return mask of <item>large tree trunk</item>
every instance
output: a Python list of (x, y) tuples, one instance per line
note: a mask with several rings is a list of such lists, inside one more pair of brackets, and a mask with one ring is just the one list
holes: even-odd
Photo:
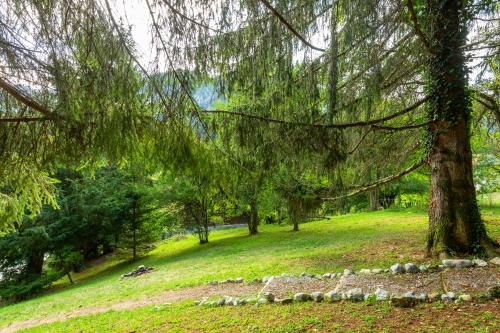
[(291, 230), (295, 231), (299, 231), (299, 227), (298, 220), (296, 217), (293, 217), (292, 220), (293, 225), (293, 229)]
[(34, 274), (39, 275), (41, 274), (43, 270), (44, 258), (44, 253), (42, 252), (37, 252), (39, 253), (34, 253), (29, 257), (26, 269), (27, 269), (28, 274)]
[(378, 210), (380, 206), (379, 203), (379, 189), (377, 188), (373, 189), (368, 192), (369, 196), (369, 209), (370, 211), (374, 211)]
[(137, 244), (136, 233), (136, 229), (134, 225), (133, 232), (133, 261), (136, 261), (137, 257)]
[(203, 227), (204, 243), (208, 243), (208, 237), (209, 229), (208, 231), (209, 223), (209, 217), (208, 210), (206, 209), (204, 209), (204, 223)]
[(427, 90), (431, 97), (429, 105), (429, 117), (433, 121), (429, 134), (430, 143), (429, 160), (431, 172), (431, 184), (429, 210), (428, 254), (434, 256), (445, 256), (451, 254), (468, 254), (482, 252), (487, 238), (485, 228), (480, 216), (476, 200), (472, 172), (472, 157), (470, 144), (469, 120), (471, 111), (469, 98), (466, 91), (466, 71), (463, 47), (467, 33), (463, 16), (464, 6), (461, 0), (426, 0), (425, 23), (431, 49), (431, 58), (429, 62), (428, 74), (429, 82)]
[(253, 199), (250, 204), (251, 208), (250, 214), (250, 218), (248, 223), (249, 233), (250, 235), (254, 235), (258, 233), (258, 217), (257, 202)]
[[(371, 211), (375, 211), (379, 209), (379, 193), (380, 191), (378, 187), (368, 191), (369, 209)], [(373, 168), (369, 167), (367, 173), (366, 181), (369, 183), (372, 181), (372, 169)], [(376, 174), (377, 179), (381, 178), (380, 177), (378, 171)]]

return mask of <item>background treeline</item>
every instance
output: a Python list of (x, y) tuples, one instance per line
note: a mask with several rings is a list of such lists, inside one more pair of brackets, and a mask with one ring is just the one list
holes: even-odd
[(100, 168), (91, 175), (67, 169), (59, 170), (54, 177), (58, 182), (57, 209), (49, 205), (44, 206), (40, 214), (33, 217), (28, 213), (15, 227), (0, 238), (0, 298), (22, 298), (41, 289), (66, 274), (72, 283), (70, 272), (83, 269), (87, 261), (112, 252), (118, 248), (129, 249), (131, 257), (135, 259), (142, 245), (156, 240), (168, 215), (162, 214), (155, 202), (154, 191), (149, 180), (141, 179), (136, 175), (113, 168)]

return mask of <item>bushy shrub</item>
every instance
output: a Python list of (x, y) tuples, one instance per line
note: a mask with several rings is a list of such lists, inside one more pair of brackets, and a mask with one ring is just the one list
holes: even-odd
[(41, 275), (37, 274), (28, 274), (22, 271), (16, 273), (4, 274), (0, 283), (0, 299), (5, 300), (16, 301), (23, 300), (31, 296), (40, 292), (45, 288), (58, 279), (61, 275), (51, 272), (43, 272)]

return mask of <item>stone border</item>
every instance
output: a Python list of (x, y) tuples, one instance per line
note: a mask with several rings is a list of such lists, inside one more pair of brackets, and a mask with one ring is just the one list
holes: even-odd
[[(418, 266), (412, 263), (401, 264), (397, 263), (388, 268), (383, 269), (379, 268), (373, 269), (362, 269), (357, 272), (354, 272), (349, 269), (345, 269), (342, 273), (308, 274), (304, 272), (296, 277), (305, 277), (321, 279), (334, 278), (340, 277), (353, 274), (380, 274), (385, 273), (400, 274), (407, 273), (411, 274), (423, 272), (438, 272), (448, 268), (459, 268), (482, 267), (487, 267), (489, 263), (481, 259), (476, 258), (471, 260), (467, 259), (448, 259), (442, 260), (442, 264), (430, 266), (425, 264)], [(214, 280), (207, 283), (207, 285), (214, 285), (230, 283), (245, 283), (244, 278), (238, 277), (240, 278), (228, 278), (224, 280)], [(267, 283), (276, 277), (291, 277), (295, 276), (284, 273), (278, 276), (267, 276), (260, 279), (256, 279), (246, 282), (248, 284), (252, 284)], [(500, 257), (496, 257), (488, 261), (494, 267), (500, 267)]]
[[(500, 284), (488, 289), (487, 293), (473, 297), (468, 294), (464, 294), (458, 295), (452, 292), (442, 293), (444, 294), (434, 293), (429, 294), (423, 293), (417, 294), (413, 292), (409, 291), (401, 295), (391, 295), (387, 290), (379, 288), (372, 294), (364, 294), (361, 288), (355, 288), (340, 294), (333, 290), (326, 293), (321, 292), (305, 293), (297, 293), (291, 298), (276, 299), (272, 293), (259, 293), (259, 297), (230, 297), (226, 296), (214, 301), (203, 300), (195, 302), (196, 305), (213, 306), (225, 306), (223, 305), (236, 306), (250, 304), (262, 305), (270, 303), (283, 304), (290, 304), (296, 302), (305, 302), (310, 301), (331, 303), (343, 300), (352, 301), (386, 301), (390, 300), (391, 304), (398, 307), (411, 307), (421, 303), (438, 301), (449, 302), (468, 302), (473, 300), (486, 300), (500, 297)], [(448, 268), (453, 268), (457, 269), (473, 267), (484, 267), (488, 266), (488, 262), (477, 258), (472, 260), (466, 259), (450, 259), (442, 260), (442, 264), (434, 266), (423, 265), (417, 266), (412, 263), (401, 264), (397, 263), (386, 269), (361, 269), (357, 274), (379, 274), (383, 273), (402, 274), (404, 273), (413, 274), (421, 272), (438, 272)], [(320, 275), (302, 273), (297, 277), (305, 277), (321, 279), (334, 278), (356, 274), (349, 269), (345, 269), (343, 273), (327, 273)], [(281, 276), (264, 277), (263, 279), (254, 279), (247, 284), (262, 283), (270, 283), (274, 278), (281, 277), (292, 277), (284, 272)], [(207, 284), (213, 285), (229, 283), (244, 283), (244, 278), (228, 279), (220, 281), (212, 281)], [(492, 267), (500, 267), (500, 258), (496, 257), (489, 262)]]
[(349, 290), (345, 293), (340, 294), (334, 291), (325, 293), (321, 292), (305, 293), (297, 293), (292, 297), (277, 299), (272, 293), (265, 293), (258, 296), (260, 297), (234, 297), (224, 296), (215, 301), (204, 300), (195, 302), (195, 305), (204, 306), (237, 306), (251, 304), (260, 305), (272, 303), (284, 305), (294, 303), (299, 303), (311, 301), (331, 303), (338, 302), (343, 300), (357, 302), (365, 301), (369, 302), (376, 301), (390, 301), (391, 305), (398, 307), (412, 307), (420, 303), (429, 303), (438, 301), (459, 303), (464, 302), (469, 302), (473, 300), (483, 301), (500, 297), (500, 286), (496, 286), (489, 289), (487, 293), (474, 297), (468, 294), (464, 294), (458, 295), (452, 292), (442, 293), (444, 294), (434, 293), (428, 294), (424, 293), (416, 294), (412, 292), (407, 292), (402, 295), (395, 295), (389, 296), (389, 292), (379, 287), (374, 294), (364, 294), (361, 288), (356, 288)]

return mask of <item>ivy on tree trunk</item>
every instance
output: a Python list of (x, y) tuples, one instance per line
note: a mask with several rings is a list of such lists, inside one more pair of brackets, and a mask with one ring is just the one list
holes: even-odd
[(456, 254), (484, 253), (487, 237), (484, 224), (481, 220), (476, 198), (472, 172), (472, 156), (470, 144), (470, 131), (469, 126), (471, 107), (466, 83), (467, 81), (465, 59), (463, 48), (466, 40), (467, 30), (465, 25), (467, 12), (463, 1), (426, 0), (425, 23), (431, 49), (428, 65), (428, 77), (427, 94), (431, 96), (428, 109), (429, 117), (432, 122), (429, 128), (429, 161), (431, 173), (431, 183), (429, 209), (428, 254), (434, 256), (444, 256)]

